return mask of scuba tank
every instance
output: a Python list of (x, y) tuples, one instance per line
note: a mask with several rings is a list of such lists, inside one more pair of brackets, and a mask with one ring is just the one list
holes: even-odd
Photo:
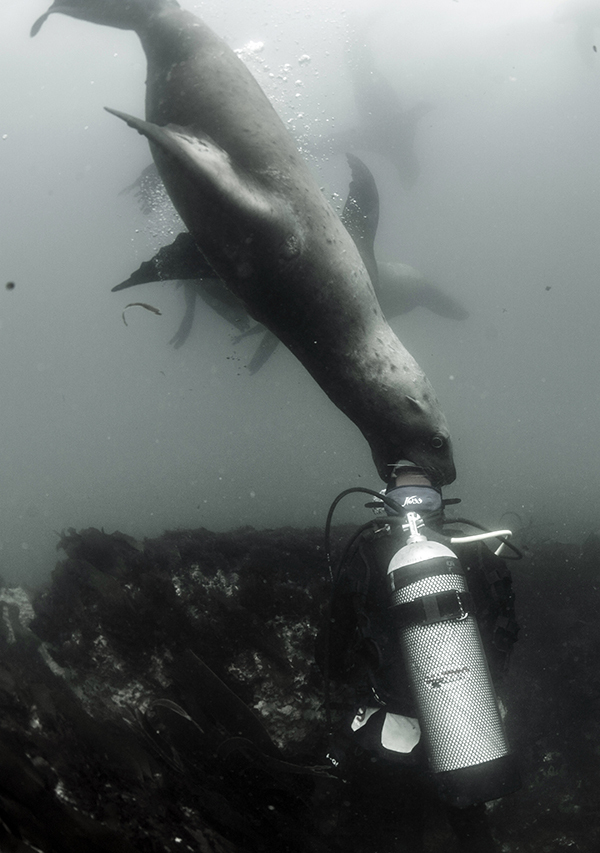
[(430, 768), (442, 799), (461, 808), (500, 797), (520, 787), (519, 773), (508, 745), (465, 576), (457, 555), (443, 543), (428, 540), (420, 531), (425, 523), (416, 512), (407, 512), (406, 518), (409, 534), (405, 544), (396, 552), (389, 563), (387, 574), (391, 596), (391, 614), (397, 626), (399, 642), (417, 708)]

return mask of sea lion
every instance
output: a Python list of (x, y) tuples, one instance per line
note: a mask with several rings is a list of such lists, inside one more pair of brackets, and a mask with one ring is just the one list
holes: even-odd
[(392, 464), (401, 456), (424, 468), (437, 485), (453, 481), (455, 473), (448, 427), (429, 381), (385, 321), (357, 247), (328, 202), (262, 89), (236, 54), (199, 19), (172, 0), (57, 0), (31, 29), (34, 36), (51, 13), (59, 12), (89, 21), (136, 31), (147, 57), (146, 121), (110, 110), (149, 139), (154, 160), (173, 204), (214, 271), (245, 304), (249, 314), (273, 332), (296, 356), (330, 398), (360, 429), (369, 443), (379, 475), (387, 482)]
[(415, 150), (415, 140), (419, 121), (433, 109), (431, 102), (421, 101), (408, 108), (404, 106), (396, 90), (378, 68), (365, 37), (373, 21), (382, 13), (380, 9), (367, 16), (366, 20), (352, 26), (345, 45), (346, 62), (351, 81), (358, 121), (353, 125), (309, 143), (312, 152), (316, 155), (342, 154), (348, 151), (374, 153), (384, 158), (395, 167), (402, 186), (407, 190), (413, 188), (419, 178), (420, 166)]
[[(191, 331), (198, 297), (222, 317), (236, 327), (240, 333), (234, 340), (235, 345), (248, 336), (266, 332), (248, 366), (251, 375), (260, 369), (276, 349), (279, 340), (259, 323), (251, 328), (248, 315), (243, 304), (216, 275), (189, 232), (181, 232), (171, 244), (161, 247), (149, 261), (145, 261), (129, 278), (112, 288), (112, 292), (118, 292), (139, 284), (161, 281), (175, 281), (184, 286), (186, 309), (180, 327), (169, 342), (178, 348), (184, 344)], [(352, 175), (348, 197), (342, 215), (342, 221), (357, 245), (372, 281), (376, 282), (377, 270), (374, 252), (374, 243), (379, 217), (379, 197), (373, 176), (365, 164), (353, 155), (347, 154)], [(156, 167), (146, 167), (136, 181), (122, 191), (135, 190), (145, 213), (150, 212), (152, 202), (163, 197), (163, 202), (169, 202)], [(141, 190), (150, 187), (148, 192)]]
[(343, 223), (355, 242), (371, 278), (381, 309), (388, 320), (420, 306), (449, 319), (463, 320), (468, 318), (469, 313), (458, 300), (444, 292), (415, 268), (399, 262), (377, 262), (375, 255), (374, 244), (379, 221), (379, 194), (373, 174), (363, 161), (352, 153), (346, 153), (352, 174), (348, 197), (341, 218)]
[[(459, 301), (425, 278), (423, 274), (407, 264), (390, 262), (376, 262), (374, 246), (379, 218), (379, 195), (373, 175), (366, 165), (356, 156), (347, 154), (352, 176), (349, 192), (341, 217), (343, 223), (355, 242), (371, 278), (381, 308), (388, 321), (417, 307), (423, 307), (441, 316), (456, 320), (466, 320), (470, 314)], [(177, 348), (183, 345), (191, 331), (197, 298), (201, 299), (217, 313), (234, 326), (240, 334), (234, 339), (235, 345), (246, 337), (265, 331), (260, 323), (251, 328), (243, 303), (218, 279), (189, 232), (181, 232), (172, 243), (161, 248), (150, 261), (143, 262), (129, 278), (112, 288), (112, 292), (118, 292), (139, 284), (161, 281), (176, 281), (184, 287), (186, 310), (178, 331), (169, 342)], [(247, 368), (251, 374), (258, 371), (276, 349), (278, 339), (267, 331)], [(157, 172), (152, 183), (154, 196), (165, 195)], [(145, 169), (139, 179), (130, 186), (135, 187), (145, 181), (150, 169)]]

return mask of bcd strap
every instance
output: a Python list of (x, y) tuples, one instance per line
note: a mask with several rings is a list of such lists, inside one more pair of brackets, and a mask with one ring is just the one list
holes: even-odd
[(430, 624), (443, 621), (456, 620), (461, 620), (474, 613), (474, 603), (471, 594), (466, 591), (450, 590), (423, 596), (413, 601), (396, 605), (391, 608), (391, 613), (396, 622), (402, 627)]

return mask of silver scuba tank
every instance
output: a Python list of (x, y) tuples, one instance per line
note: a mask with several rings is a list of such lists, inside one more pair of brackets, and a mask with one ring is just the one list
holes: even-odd
[(465, 576), (458, 558), (448, 547), (419, 533), (420, 515), (408, 512), (407, 517), (410, 533), (406, 544), (395, 553), (388, 567), (392, 613), (398, 626), (400, 644), (417, 708), (430, 767), (443, 799), (459, 807), (498, 798), (520, 786), (519, 772), (508, 745)]

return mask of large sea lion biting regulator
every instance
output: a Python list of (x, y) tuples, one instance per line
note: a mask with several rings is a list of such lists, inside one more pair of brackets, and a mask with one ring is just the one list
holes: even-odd
[(379, 475), (387, 481), (392, 463), (403, 456), (425, 469), (437, 486), (453, 481), (455, 473), (447, 424), (429, 381), (385, 321), (357, 247), (326, 199), (284, 126), (257, 82), (235, 53), (199, 19), (171, 0), (58, 0), (32, 27), (34, 36), (51, 13), (61, 14), (137, 32), (147, 57), (146, 121), (110, 110), (148, 138), (156, 165), (177, 211), (212, 268), (232, 292), (242, 300), (249, 314), (275, 334), (296, 356), (338, 408), (356, 424), (369, 443)]

